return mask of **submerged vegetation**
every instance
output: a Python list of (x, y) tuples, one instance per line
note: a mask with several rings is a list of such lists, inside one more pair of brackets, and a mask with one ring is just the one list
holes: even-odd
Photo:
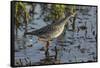
[[(29, 14), (26, 10), (26, 7), (24, 3), (20, 2), (16, 2), (16, 6), (15, 11), (16, 9), (15, 13), (16, 11), (15, 15), (16, 21), (16, 26), (18, 29), (21, 24), (22, 23), (26, 23), (28, 22), (23, 22), (27, 19), (29, 19), (30, 15)], [(22, 22), (21, 22), (20, 18), (21, 19), (25, 20)]]

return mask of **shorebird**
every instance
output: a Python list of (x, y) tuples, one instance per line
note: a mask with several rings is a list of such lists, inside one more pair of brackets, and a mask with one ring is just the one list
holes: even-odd
[[(34, 31), (25, 33), (27, 35), (34, 35), (41, 39), (43, 40), (41, 41), (45, 41), (47, 43), (46, 46), (46, 53), (45, 54), (47, 54), (48, 50), (48, 48), (50, 40), (51, 40), (58, 37), (59, 36), (63, 33), (65, 25), (67, 24), (67, 20), (72, 16), (73, 16), (75, 15), (71, 13), (67, 13), (66, 15), (63, 14), (61, 18), (62, 19), (57, 20), (59, 21), (53, 22), (53, 23), (43, 27)], [(47, 56), (48, 55), (46, 55), (46, 56)]]

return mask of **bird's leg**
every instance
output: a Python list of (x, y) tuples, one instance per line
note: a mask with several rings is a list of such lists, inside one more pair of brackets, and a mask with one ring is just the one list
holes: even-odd
[(46, 39), (38, 38), (38, 40), (43, 42), (45, 45), (45, 49), (44, 47), (45, 51), (45, 57), (48, 58), (49, 56), (49, 50), (48, 52), (49, 48), (48, 49), (50, 41), (44, 40)]
[(49, 50), (48, 52), (49, 48), (48, 49), (49, 45), (49, 41), (46, 42), (45, 51), (45, 57), (48, 58), (49, 58)]
[(55, 62), (57, 59), (57, 54), (58, 56), (57, 48), (55, 45)]
[(55, 47), (55, 58), (54, 56), (55, 60), (54, 64), (55, 62), (55, 64), (60, 63), (60, 59), (58, 57), (58, 50), (56, 46)]

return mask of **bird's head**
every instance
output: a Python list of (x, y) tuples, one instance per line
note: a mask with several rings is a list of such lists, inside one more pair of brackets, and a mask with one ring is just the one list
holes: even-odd
[(76, 14), (76, 12), (72, 12), (68, 11), (64, 13), (65, 17), (68, 17), (66, 18), (70, 17), (74, 17)]
[(69, 23), (69, 19), (72, 18), (74, 18), (76, 16), (77, 12), (71, 13), (73, 12), (66, 12), (65, 14), (64, 12), (63, 19), (59, 22), (63, 22), (65, 25), (67, 27)]
[(75, 17), (76, 13), (77, 12), (71, 13), (73, 12), (67, 12), (63, 13), (63, 14), (60, 21), (64, 21), (67, 22), (70, 18)]

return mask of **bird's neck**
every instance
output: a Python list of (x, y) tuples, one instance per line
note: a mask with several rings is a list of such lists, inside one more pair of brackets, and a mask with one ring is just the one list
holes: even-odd
[(57, 24), (62, 26), (66, 26), (65, 25), (67, 22), (67, 18), (69, 17), (64, 17), (66, 18), (62, 18)]

